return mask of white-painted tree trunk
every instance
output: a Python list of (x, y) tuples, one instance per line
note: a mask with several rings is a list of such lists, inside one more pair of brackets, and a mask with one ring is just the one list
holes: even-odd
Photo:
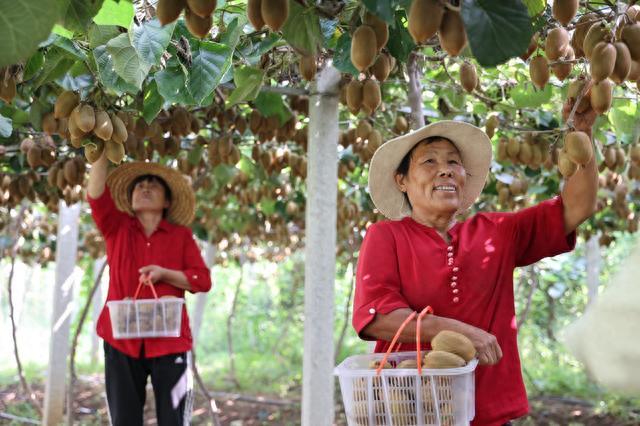
[(328, 426), (333, 424), (334, 412), (334, 347), (333, 340), (334, 318), (334, 294), (336, 251), (338, 160), (337, 154), (338, 136), (338, 102), (340, 73), (332, 66), (328, 66), (318, 75), (316, 87), (312, 88), (313, 95), (310, 99), (310, 109), (306, 217), (305, 266), (305, 307), (304, 334), (302, 426)]
[(64, 201), (60, 201), (59, 206), (56, 263), (55, 286), (53, 290), (53, 306), (51, 326), (50, 345), (48, 369), (45, 390), (43, 424), (47, 426), (56, 426), (62, 423), (63, 419), (65, 403), (65, 382), (67, 370), (67, 360), (69, 352), (69, 338), (70, 326), (73, 309), (72, 303), (73, 289), (77, 276), (74, 272), (77, 254), (80, 202), (68, 208)]
[(595, 234), (587, 241), (586, 248), (586, 271), (587, 275), (588, 297), (587, 306), (590, 306), (596, 299), (598, 295), (601, 256), (601, 252), (598, 238)]
[(424, 126), (425, 124), (422, 99), (422, 86), (420, 80), (421, 75), (418, 63), (418, 56), (415, 52), (410, 54), (407, 66), (407, 70), (409, 81), (408, 99), (411, 110), (411, 127), (415, 130)]
[[(192, 319), (192, 334), (195, 348), (197, 342), (203, 319), (204, 312), (209, 292), (204, 293), (198, 293), (195, 295), (196, 301)], [(215, 263), (215, 258), (217, 248), (213, 243), (207, 242), (205, 247), (204, 256), (205, 264), (212, 270)]]
[[(102, 283), (107, 272), (106, 270), (105, 270), (92, 299), (92, 320), (93, 328), (91, 332), (91, 349), (90, 356), (91, 362), (95, 364), (98, 360), (100, 351), (99, 345), (100, 343), (100, 339), (96, 332), (97, 322), (103, 306), (103, 287)], [(103, 257), (94, 261), (93, 270), (93, 275), (94, 283), (97, 278), (106, 260), (106, 256)]]

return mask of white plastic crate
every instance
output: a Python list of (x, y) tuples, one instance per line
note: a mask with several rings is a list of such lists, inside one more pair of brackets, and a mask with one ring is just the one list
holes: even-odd
[(179, 337), (181, 330), (182, 308), (185, 300), (177, 297), (164, 297), (159, 299), (144, 299), (111, 301), (107, 302), (110, 314), (113, 336), (118, 339), (157, 337)]
[(475, 380), (474, 371), (478, 362), (475, 358), (464, 367), (449, 369), (422, 369), (422, 375), (418, 375), (417, 369), (394, 369), (397, 364), (406, 359), (416, 359), (416, 352), (398, 352), (390, 354), (387, 360), (394, 368), (381, 370), (380, 376), (376, 375), (376, 370), (368, 367), (374, 361), (382, 361), (383, 353), (351, 356), (335, 368), (334, 372), (339, 378), (345, 410), (349, 426), (467, 426), (475, 414)]

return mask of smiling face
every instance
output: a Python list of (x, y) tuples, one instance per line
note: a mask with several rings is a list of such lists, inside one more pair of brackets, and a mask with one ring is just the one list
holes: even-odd
[(403, 160), (395, 176), (397, 187), (407, 195), (414, 213), (421, 215), (426, 214), (449, 215), (453, 216), (460, 209), (463, 199), (463, 190), (466, 179), (466, 172), (462, 164), (462, 158), (457, 148), (449, 140), (441, 138), (434, 138), (418, 143), (408, 155), (408, 160)]
[(170, 205), (170, 193), (164, 181), (155, 176), (150, 175), (146, 176), (142, 176), (136, 179), (133, 184), (130, 197), (133, 212), (137, 214), (144, 212), (159, 212), (161, 215)]

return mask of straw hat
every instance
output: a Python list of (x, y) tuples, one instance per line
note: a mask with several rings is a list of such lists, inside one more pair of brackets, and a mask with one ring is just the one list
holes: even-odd
[(427, 125), (417, 130), (391, 140), (380, 146), (376, 151), (370, 164), (368, 185), (371, 197), (377, 209), (388, 218), (396, 220), (411, 215), (411, 209), (405, 199), (405, 195), (398, 189), (395, 179), (396, 170), (407, 153), (419, 142), (427, 138), (437, 136), (447, 138), (454, 144), (461, 154), (463, 165), (467, 173), (467, 178), (463, 190), (462, 210), (468, 209), (475, 201), (482, 191), (491, 165), (492, 150), (490, 140), (484, 131), (475, 126), (464, 122), (446, 120)]
[(195, 212), (195, 194), (187, 178), (177, 171), (171, 168), (156, 163), (144, 162), (131, 162), (119, 166), (110, 173), (107, 179), (107, 183), (117, 208), (122, 211), (134, 215), (128, 195), (131, 185), (136, 178), (145, 175), (152, 175), (157, 176), (164, 180), (170, 189), (171, 193), (171, 203), (168, 211), (167, 218), (170, 222), (180, 225), (188, 226), (193, 220)]

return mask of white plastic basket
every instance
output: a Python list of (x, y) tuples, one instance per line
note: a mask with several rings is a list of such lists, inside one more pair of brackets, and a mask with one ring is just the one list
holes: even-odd
[(162, 298), (158, 299), (148, 299), (111, 301), (107, 302), (111, 320), (113, 338), (120, 339), (155, 337), (179, 337), (181, 330), (182, 308), (185, 299), (175, 297)]
[(416, 352), (398, 352), (390, 354), (387, 360), (394, 369), (382, 369), (378, 377), (375, 369), (369, 367), (374, 360), (380, 362), (384, 357), (383, 353), (350, 356), (335, 368), (334, 372), (339, 378), (346, 415), (349, 426), (415, 426), (458, 426), (469, 425), (475, 414), (475, 380), (474, 371), (478, 362), (475, 358), (464, 367), (449, 369), (422, 369), (421, 376), (416, 369), (395, 369), (397, 364), (406, 359), (416, 360)]

